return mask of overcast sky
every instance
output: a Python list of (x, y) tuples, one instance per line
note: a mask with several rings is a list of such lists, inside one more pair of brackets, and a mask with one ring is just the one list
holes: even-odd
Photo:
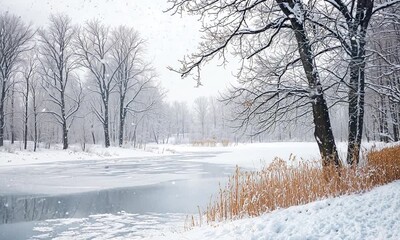
[(195, 50), (202, 34), (199, 32), (200, 24), (195, 17), (189, 17), (171, 16), (171, 14), (162, 12), (168, 7), (167, 0), (0, 0), (1, 11), (7, 11), (20, 16), (24, 21), (33, 23), (36, 26), (46, 26), (49, 15), (53, 13), (66, 13), (72, 18), (74, 23), (82, 23), (89, 19), (97, 18), (110, 25), (118, 25), (122, 24), (134, 27), (147, 42), (147, 50), (149, 58), (157, 70), (161, 84), (168, 91), (167, 100), (172, 101), (178, 100), (192, 102), (196, 97), (201, 96), (217, 95), (219, 91), (225, 89), (228, 83), (229, 79), (232, 79), (232, 68), (229, 70), (215, 65), (217, 64), (207, 66), (202, 72), (202, 80), (203, 86), (199, 88), (194, 88), (196, 82), (189, 78), (185, 79), (181, 79), (179, 74), (167, 70), (167, 66), (179, 67), (178, 61), (186, 54)]

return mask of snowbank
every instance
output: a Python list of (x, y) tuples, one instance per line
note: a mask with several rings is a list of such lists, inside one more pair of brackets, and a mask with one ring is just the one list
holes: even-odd
[(53, 162), (64, 161), (85, 160), (115, 159), (122, 158), (144, 157), (157, 156), (161, 154), (168, 154), (168, 152), (163, 153), (156, 149), (152, 148), (147, 150), (148, 151), (138, 149), (113, 147), (105, 148), (100, 145), (87, 145), (85, 151), (82, 150), (81, 146), (73, 145), (67, 150), (62, 150), (61, 145), (56, 145), (49, 149), (42, 148), (38, 148), (36, 152), (29, 150), (21, 150), (22, 146), (18, 143), (11, 145), (7, 142), (6, 142), (4, 147), (0, 148), (0, 166), (8, 166), (30, 164)]
[(165, 233), (161, 236), (149, 236), (148, 239), (225, 239), (229, 240), (236, 239), (255, 239), (259, 240), (272, 239), (400, 239), (400, 180), (384, 186), (378, 187), (367, 193), (351, 195), (327, 199), (300, 206), (296, 206), (285, 209), (277, 210), (259, 217), (239, 220), (217, 224), (214, 226), (203, 226), (186, 232), (176, 233)]

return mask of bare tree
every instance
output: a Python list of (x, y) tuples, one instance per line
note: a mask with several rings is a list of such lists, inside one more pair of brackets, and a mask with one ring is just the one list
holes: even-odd
[(200, 124), (201, 128), (201, 138), (204, 140), (206, 136), (206, 128), (207, 120), (209, 113), (209, 103), (207, 98), (205, 97), (200, 97), (194, 100), (194, 111), (195, 109), (197, 119)]
[[(22, 71), (21, 71), (24, 83), (23, 92), (22, 90), (23, 100), (24, 109), (23, 118), (23, 127), (24, 125), (23, 135), (24, 149), (27, 149), (28, 133), (28, 119), (30, 114), (29, 113), (29, 100), (30, 96), (29, 95), (32, 89), (31, 84), (32, 80), (33, 82), (34, 80), (37, 69), (38, 61), (37, 63), (37, 58), (31, 54), (27, 56), (27, 60), (23, 63)], [(36, 103), (36, 96), (32, 96), (35, 102), (33, 106), (35, 108)], [(36, 131), (35, 138), (37, 137), (37, 131), (35, 130)], [(35, 112), (37, 110), (36, 109), (33, 111)], [(37, 127), (35, 124), (35, 128)], [(36, 151), (35, 147), (34, 148)]]
[(16, 69), (18, 61), (20, 60), (21, 54), (29, 49), (29, 40), (33, 37), (34, 33), (29, 25), (25, 25), (19, 17), (5, 13), (1, 13), (0, 16), (0, 146), (3, 146), (4, 138), (5, 116), (5, 99), (12, 84), (10, 84), (10, 78)]
[[(340, 163), (330, 121), (328, 108), (324, 92), (327, 87), (323, 85), (314, 58), (336, 48), (335, 46), (320, 51), (316, 51), (310, 38), (310, 34), (306, 20), (308, 6), (301, 1), (295, 0), (257, 1), (245, 0), (230, 2), (220, 1), (170, 0), (171, 6), (169, 10), (180, 14), (184, 12), (194, 15), (199, 15), (203, 23), (204, 41), (200, 44), (199, 53), (190, 55), (182, 61), (182, 67), (178, 72), (184, 77), (188, 76), (193, 70), (200, 72), (200, 68), (216, 56), (225, 61), (227, 51), (231, 49), (232, 54), (241, 58), (243, 66), (249, 66), (249, 70), (257, 64), (261, 69), (263, 61), (255, 61), (273, 46), (277, 49), (281, 46), (287, 46), (283, 39), (293, 44), (296, 48), (286, 48), (289, 52), (273, 62), (284, 64), (278, 65), (274, 72), (267, 72), (275, 79), (263, 82), (263, 79), (255, 79), (254, 85), (259, 84), (268, 86), (270, 82), (275, 88), (253, 95), (250, 88), (237, 88), (233, 98), (240, 98), (243, 93), (253, 97), (245, 101), (243, 115), (248, 115), (244, 122), (261, 115), (270, 113), (272, 108), (286, 116), (295, 110), (295, 106), (311, 105), (313, 120), (315, 126), (314, 131), (315, 138), (318, 144), (324, 166), (332, 164), (339, 166)], [(301, 63), (302, 72), (298, 71), (306, 80), (302, 86), (296, 78), (287, 85), (280, 85), (280, 81), (297, 63)], [(267, 118), (259, 122), (265, 127), (268, 121), (278, 121), (280, 118)], [(244, 71), (240, 71), (239, 75), (246, 77)], [(197, 81), (200, 86), (200, 79), (198, 74)]]
[(39, 78), (33, 73), (33, 75), (29, 84), (29, 89), (30, 93), (29, 95), (31, 99), (32, 110), (31, 110), (33, 118), (33, 138), (34, 146), (33, 150), (36, 151), (39, 141), (39, 121), (40, 107), (42, 106), (44, 97), (43, 96), (43, 90), (39, 81)]
[(77, 45), (79, 49), (79, 56), (81, 61), (81, 65), (88, 70), (95, 83), (95, 88), (90, 90), (92, 91), (100, 96), (101, 105), (100, 109), (93, 107), (94, 112), (101, 123), (102, 123), (103, 127), (105, 142), (105, 147), (110, 147), (109, 110), (109, 104), (110, 96), (116, 86), (114, 79), (120, 66), (113, 66), (111, 60), (111, 52), (114, 44), (111, 39), (109, 27), (102, 24), (97, 20), (93, 20), (86, 23), (85, 27), (82, 28), (77, 39)]
[(83, 97), (81, 84), (78, 79), (78, 77), (73, 75), (73, 71), (78, 67), (78, 59), (74, 52), (73, 45), (73, 41), (76, 35), (77, 29), (71, 24), (71, 20), (68, 16), (62, 15), (52, 15), (50, 18), (50, 24), (47, 30), (39, 30), (40, 54), (41, 71), (43, 82), (43, 86), (49, 97), (48, 101), (56, 106), (57, 110), (48, 110), (45, 112), (52, 115), (57, 122), (62, 128), (62, 133), (63, 149), (68, 149), (68, 132), (75, 118), (75, 113), (79, 110)]
[(136, 113), (148, 110), (154, 104), (155, 99), (146, 104), (138, 100), (141, 94), (145, 94), (147, 89), (154, 87), (151, 82), (155, 76), (154, 71), (149, 64), (144, 61), (144, 42), (139, 35), (134, 29), (123, 26), (120, 26), (113, 31), (112, 36), (113, 41), (112, 56), (117, 71), (115, 78), (119, 100), (119, 118), (118, 141), (119, 146), (122, 146), (124, 139), (125, 120), (128, 112)]
[(326, 11), (320, 9), (319, 14), (325, 16), (317, 21), (310, 18), (310, 21), (323, 29), (327, 30), (328, 34), (336, 37), (341, 44), (342, 48), (349, 57), (348, 62), (349, 80), (348, 84), (349, 124), (349, 129), (347, 159), (347, 164), (358, 164), (360, 148), (363, 134), (365, 101), (365, 78), (367, 33), (371, 18), (378, 13), (383, 10), (399, 3), (399, 0), (381, 1), (374, 7), (374, 0), (342, 1), (343, 0), (325, 0), (328, 6), (328, 10)]
[(16, 88), (15, 90), (16, 81), (15, 77), (12, 77), (11, 84), (11, 91), (9, 95), (10, 95), (11, 101), (11, 105), (10, 122), (11, 141), (11, 144), (14, 144), (16, 135), (15, 130), (15, 98)]
[[(399, 76), (400, 68), (400, 18), (399, 14), (400, 10), (399, 6), (393, 6), (382, 11), (372, 20), (369, 38), (370, 42), (367, 51), (372, 53), (366, 70), (368, 77), (367, 88), (371, 90), (372, 101), (367, 102), (370, 106), (372, 112), (371, 116), (373, 120), (372, 128), (381, 141), (398, 141), (400, 138), (400, 127), (399, 123), (400, 115), (400, 80)], [(380, 4), (382, 1), (378, 1)]]

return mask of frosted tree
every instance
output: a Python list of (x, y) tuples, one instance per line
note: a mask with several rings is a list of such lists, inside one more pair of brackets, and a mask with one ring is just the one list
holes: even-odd
[[(33, 61), (30, 61), (29, 67), (25, 68), (24, 72), (25, 76), (29, 76), (29, 72), (30, 74), (29, 81), (27, 85), (29, 85), (29, 93), (26, 94), (30, 97), (31, 107), (31, 113), (33, 124), (33, 133), (32, 133), (34, 145), (32, 150), (36, 151), (40, 138), (39, 132), (40, 126), (40, 116), (41, 110), (44, 104), (45, 95), (42, 87), (40, 81), (38, 74), (33, 71), (39, 67), (32, 58)], [(32, 68), (32, 72), (30, 71)]]
[(119, 97), (119, 118), (118, 141), (119, 146), (122, 146), (124, 139), (124, 134), (125, 122), (128, 112), (134, 114), (140, 112), (149, 110), (156, 100), (145, 103), (139, 100), (141, 95), (148, 93), (148, 89), (155, 87), (153, 81), (156, 76), (154, 71), (149, 64), (144, 61), (144, 42), (139, 35), (134, 29), (123, 26), (121, 26), (112, 31), (112, 36), (113, 46), (111, 50), (111, 58), (114, 62), (116, 68), (117, 68), (114, 80)]
[[(306, 19), (308, 6), (304, 1), (289, 0), (263, 1), (252, 0), (228, 1), (170, 0), (171, 6), (169, 11), (178, 14), (186, 13), (199, 16), (203, 24), (204, 39), (199, 47), (199, 51), (189, 56), (182, 61), (182, 67), (178, 71), (184, 78), (193, 73), (200, 86), (200, 68), (212, 59), (217, 57), (225, 61), (229, 52), (242, 60), (243, 67), (239, 72), (239, 77), (247, 80), (247, 84), (237, 87), (231, 99), (245, 99), (242, 105), (246, 108), (242, 111), (244, 125), (252, 119), (259, 118), (260, 132), (272, 122), (276, 122), (284, 116), (288, 116), (301, 106), (311, 106), (311, 112), (315, 126), (314, 133), (323, 161), (324, 166), (332, 164), (340, 165), (330, 121), (328, 107), (324, 93), (327, 87), (323, 85), (316, 64), (315, 58), (331, 50), (332, 48), (319, 51), (312, 47), (314, 43), (311, 39)], [(245, 70), (255, 68), (262, 69), (264, 76), (269, 76), (269, 79), (257, 78), (257, 76), (247, 75)], [(267, 55), (271, 52), (275, 59), (269, 58), (273, 63), (274, 69), (264, 66), (265, 61), (258, 61), (260, 56)], [(287, 81), (281, 84), (280, 79), (292, 77), (293, 81)], [(254, 92), (250, 87), (260, 85), (259, 92)], [(296, 77), (299, 73), (303, 77)], [(276, 54), (278, 50), (283, 52)], [(282, 46), (283, 50), (279, 50)]]
[(372, 101), (367, 101), (371, 108), (372, 127), (375, 134), (382, 141), (398, 141), (400, 138), (399, 134), (400, 104), (400, 80), (399, 82), (400, 49), (399, 45), (400, 41), (400, 9), (398, 5), (387, 8), (374, 18), (371, 24), (371, 29), (369, 38), (370, 40), (369, 48), (367, 49), (371, 54), (369, 66), (366, 70), (369, 80), (366, 87), (371, 90)]
[[(32, 90), (32, 82), (35, 81), (38, 64), (38, 60), (36, 55), (31, 53), (26, 55), (26, 59), (23, 63), (21, 71), (22, 76), (23, 80), (23, 86), (22, 90), (23, 102), (24, 111), (23, 116), (23, 137), (24, 149), (27, 149), (28, 133), (28, 122), (30, 114), (29, 112), (30, 94)], [(36, 108), (36, 94), (34, 91), (33, 101), (34, 99), (33, 107)], [(36, 134), (34, 138), (37, 139), (37, 126), (34, 126)], [(37, 125), (37, 116), (34, 115), (35, 119), (35, 125)], [(35, 86), (33, 88), (36, 92)], [(37, 141), (34, 140), (35, 145)], [(34, 150), (36, 150), (35, 146)]]
[(40, 57), (40, 72), (43, 83), (43, 87), (47, 92), (49, 97), (48, 102), (55, 107), (44, 112), (52, 115), (56, 121), (62, 128), (62, 135), (63, 149), (68, 149), (68, 132), (75, 118), (75, 114), (79, 109), (83, 98), (82, 91), (82, 86), (77, 75), (74, 75), (74, 71), (77, 69), (79, 60), (74, 51), (73, 41), (76, 36), (77, 29), (73, 26), (69, 17), (64, 15), (52, 15), (50, 18), (50, 23), (47, 29), (42, 29), (38, 31), (40, 47), (39, 53)]
[(19, 61), (22, 54), (30, 49), (29, 41), (33, 37), (34, 33), (28, 25), (24, 24), (20, 18), (14, 15), (10, 15), (7, 13), (1, 13), (0, 16), (0, 146), (3, 146), (4, 142), (5, 113), (5, 101), (11, 86), (11, 77), (15, 72)]
[(366, 50), (368, 29), (370, 25), (371, 18), (386, 9), (400, 3), (399, 0), (378, 1), (377, 5), (374, 0), (355, 0), (351, 1), (333, 0), (324, 0), (327, 9), (323, 9), (315, 3), (317, 13), (320, 17), (317, 19), (310, 17), (310, 21), (317, 26), (327, 31), (327, 36), (331, 36), (337, 39), (340, 43), (342, 48), (348, 56), (348, 69), (349, 73), (348, 92), (349, 114), (347, 164), (358, 164), (359, 160), (359, 155), (363, 133), (363, 124), (365, 104), (365, 72), (367, 55)]
[(113, 44), (110, 37), (110, 31), (109, 27), (104, 25), (97, 20), (93, 20), (87, 22), (80, 32), (77, 39), (77, 45), (79, 49), (79, 54), (82, 66), (90, 72), (89, 77), (93, 79), (95, 87), (89, 89), (94, 93), (99, 95), (101, 104), (100, 107), (93, 107), (93, 110), (99, 120), (103, 126), (105, 148), (110, 146), (110, 135), (109, 104), (110, 96), (116, 85), (114, 80), (113, 80), (117, 71), (118, 67), (112, 67), (110, 61)]
[(194, 102), (194, 109), (195, 115), (197, 122), (200, 126), (200, 135), (202, 140), (204, 140), (207, 136), (208, 130), (206, 133), (206, 130), (208, 126), (207, 124), (208, 122), (207, 120), (209, 116), (209, 102), (207, 98), (205, 97), (198, 97), (200, 98), (196, 98)]

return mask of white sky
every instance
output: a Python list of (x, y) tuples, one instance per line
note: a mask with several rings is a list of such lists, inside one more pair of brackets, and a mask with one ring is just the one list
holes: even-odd
[(218, 66), (215, 62), (203, 69), (202, 74), (202, 80), (203, 86), (199, 88), (193, 88), (197, 84), (192, 78), (181, 79), (179, 74), (167, 70), (167, 66), (171, 66), (177, 68), (181, 67), (178, 62), (186, 53), (194, 52), (201, 37), (200, 28), (200, 24), (197, 20), (197, 18), (185, 16), (181, 18), (180, 16), (173, 16), (169, 13), (162, 13), (168, 6), (166, 0), (0, 0), (1, 11), (8, 11), (13, 14), (19, 15), (26, 22), (30, 22), (38, 26), (46, 26), (49, 15), (53, 13), (66, 13), (72, 18), (74, 23), (82, 23), (88, 19), (97, 18), (112, 26), (121, 24), (131, 26), (135, 28), (147, 42), (147, 54), (157, 70), (161, 84), (168, 91), (167, 98), (170, 101), (178, 100), (192, 102), (197, 96), (205, 96), (216, 95), (225, 88), (232, 77), (233, 67), (228, 70)]

